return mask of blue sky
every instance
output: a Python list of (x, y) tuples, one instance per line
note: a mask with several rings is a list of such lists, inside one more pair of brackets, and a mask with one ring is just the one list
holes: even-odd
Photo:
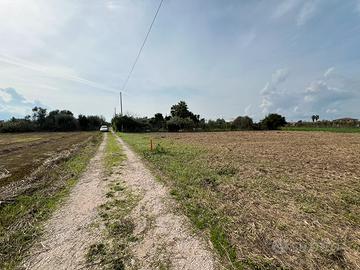
[[(180, 100), (185, 100), (193, 111), (207, 118), (222, 117), (229, 120), (239, 115), (250, 115), (257, 120), (271, 112), (283, 113), (289, 120), (310, 119), (311, 114), (319, 114), (322, 119), (331, 119), (346, 116), (360, 118), (360, 0), (223, 0), (165, 0), (146, 46), (124, 94), (124, 110), (135, 115), (152, 115), (156, 112), (169, 113), (169, 107)], [(159, 1), (146, 0), (63, 0), (59, 1), (37, 0), (0, 0), (0, 118), (7, 118), (11, 115), (20, 116), (30, 112), (32, 105), (43, 104), (49, 109), (70, 109), (76, 114), (100, 114), (110, 119), (118, 102), (118, 94), (151, 21)]]

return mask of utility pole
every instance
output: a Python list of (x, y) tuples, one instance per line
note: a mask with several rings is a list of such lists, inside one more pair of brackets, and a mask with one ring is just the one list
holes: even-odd
[(116, 107), (114, 107), (114, 117), (116, 117)]
[[(119, 96), (120, 100), (120, 108), (121, 116), (123, 116), (123, 112), (122, 99), (122, 92), (120, 92), (120, 98)], [(124, 128), (123, 127), (123, 123), (121, 126), (121, 132), (123, 132)]]
[(121, 117), (123, 115), (123, 111), (122, 98), (122, 92), (120, 92), (120, 107)]

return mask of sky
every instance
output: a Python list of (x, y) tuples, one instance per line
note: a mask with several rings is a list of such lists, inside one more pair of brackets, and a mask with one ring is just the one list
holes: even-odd
[(7, 119), (12, 116), (21, 117), (30, 113), (33, 106), (41, 106), (49, 109), (70, 109), (74, 114), (103, 115), (110, 121), (116, 107), (119, 112), (119, 91), (123, 90), (124, 112), (137, 116), (151, 116), (157, 112), (169, 114), (170, 106), (181, 100), (186, 101), (193, 112), (207, 119), (223, 118), (229, 120), (241, 115), (248, 115), (258, 120), (270, 113), (281, 113), (290, 121), (310, 120), (312, 114), (319, 114), (321, 119), (334, 119), (342, 117), (360, 118), (360, 0), (165, 0), (135, 69), (125, 90), (121, 89), (136, 56), (157, 8), (160, 0), (0, 0), (0, 119)]

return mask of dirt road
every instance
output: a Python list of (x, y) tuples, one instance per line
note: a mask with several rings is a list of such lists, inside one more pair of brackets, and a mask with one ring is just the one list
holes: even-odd
[(90, 226), (97, 216), (97, 207), (105, 201), (105, 195), (106, 183), (103, 178), (104, 168), (103, 160), (107, 138), (107, 133), (104, 138), (96, 154), (91, 160), (86, 171), (81, 177), (71, 193), (69, 198), (63, 206), (57, 210), (53, 216), (47, 223), (45, 227), (45, 233), (39, 244), (35, 245), (31, 252), (31, 256), (24, 264), (25, 269), (79, 269), (84, 267), (85, 263), (85, 256), (88, 246), (99, 238), (98, 232)]
[(134, 256), (138, 263), (139, 269), (197, 269), (208, 270), (217, 268), (215, 262), (214, 258), (206, 242), (196, 235), (191, 229), (190, 222), (183, 216), (174, 212), (176, 208), (175, 203), (170, 197), (166, 188), (158, 182), (135, 153), (119, 138), (118, 139), (122, 146), (127, 159), (122, 173), (122, 177), (128, 187), (139, 194), (142, 198), (132, 213), (130, 214), (136, 225), (135, 234), (141, 240), (132, 247)]
[[(160, 184), (139, 158), (121, 139), (117, 137), (118, 143), (120, 143), (127, 158), (122, 165), (115, 171), (121, 171), (119, 176), (129, 190), (141, 198), (129, 216), (135, 225), (134, 235), (138, 240), (132, 243), (130, 247), (133, 265), (129, 268), (144, 269), (194, 269), (210, 270), (218, 268), (208, 243), (194, 233), (187, 218), (176, 212), (177, 207), (169, 195), (167, 188)], [(72, 190), (69, 198), (63, 206), (59, 208), (45, 226), (45, 232), (40, 242), (34, 246), (28, 259), (24, 264), (25, 269), (86, 269), (85, 257), (89, 246), (102, 238), (102, 229), (92, 226), (98, 215), (97, 208), (106, 201), (105, 195), (108, 187), (104, 171), (104, 164), (105, 148), (108, 135), (106, 134), (95, 156), (90, 162), (87, 170), (79, 180), (77, 185)]]

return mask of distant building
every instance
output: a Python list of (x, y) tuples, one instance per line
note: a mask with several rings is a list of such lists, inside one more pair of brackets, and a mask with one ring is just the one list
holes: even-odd
[(358, 119), (346, 117), (345, 118), (341, 118), (333, 120), (336, 122), (344, 122), (353, 123), (358, 121)]

